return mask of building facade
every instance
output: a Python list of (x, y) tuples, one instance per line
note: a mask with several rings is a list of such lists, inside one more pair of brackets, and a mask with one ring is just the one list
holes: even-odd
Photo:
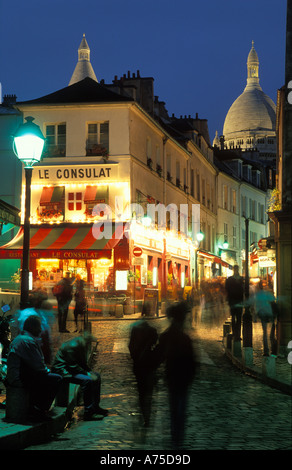
[[(198, 280), (230, 275), (233, 264), (242, 264), (244, 207), (252, 213), (251, 239), (258, 240), (265, 235), (265, 223), (262, 212), (266, 202), (266, 191), (261, 182), (262, 173), (255, 163), (250, 165), (242, 158), (234, 157), (228, 161), (216, 152), (210, 143), (207, 120), (198, 118), (169, 116), (164, 104), (154, 94), (152, 78), (129, 73), (109, 84), (97, 80), (91, 65), (87, 41), (84, 36), (78, 51), (78, 61), (68, 86), (51, 94), (29, 101), (16, 103), (13, 108), (23, 121), (27, 116), (33, 116), (46, 138), (42, 161), (34, 166), (32, 181), (30, 255), (33, 286), (39, 278), (49, 290), (68, 271), (74, 276), (79, 273), (87, 283), (93, 308), (97, 308), (96, 300), (112, 294), (123, 294), (137, 301), (143, 300), (149, 289), (156, 292), (160, 300), (178, 298), (186, 287), (192, 287)], [(0, 248), (0, 258), (21, 261), (23, 228), (21, 226), (18, 235)], [(24, 185), (21, 206), (22, 218), (24, 211)], [(203, 240), (198, 242), (196, 235), (203, 232)], [(245, 177), (245, 171), (248, 166), (251, 178)], [(234, 168), (236, 158), (239, 166)]]

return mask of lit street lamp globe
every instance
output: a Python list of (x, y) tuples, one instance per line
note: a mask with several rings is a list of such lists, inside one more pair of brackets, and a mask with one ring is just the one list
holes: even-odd
[(32, 167), (34, 163), (36, 163), (40, 161), (44, 145), (45, 139), (41, 131), (39, 126), (33, 123), (34, 118), (30, 116), (25, 118), (27, 122), (21, 125), (16, 133), (14, 137), (14, 151), (20, 161), (24, 163), (26, 167)]
[(25, 209), (23, 231), (23, 256), (21, 276), (21, 287), (20, 308), (23, 309), (29, 307), (29, 265), (30, 233), (30, 215), (31, 193), (31, 182), (33, 166), (36, 163), (40, 161), (45, 140), (39, 126), (33, 123), (34, 118), (30, 116), (25, 118), (26, 122), (20, 126), (14, 137), (13, 146), (14, 152), (20, 161), (24, 163), (25, 177), (26, 186), (25, 189)]
[(200, 242), (204, 239), (204, 235), (201, 231), (197, 233), (196, 237), (198, 242)]

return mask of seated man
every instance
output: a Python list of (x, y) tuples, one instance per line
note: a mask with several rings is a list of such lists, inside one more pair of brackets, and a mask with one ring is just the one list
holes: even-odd
[(106, 416), (109, 412), (99, 406), (101, 382), (100, 374), (92, 372), (88, 364), (88, 353), (90, 344), (94, 338), (89, 333), (85, 332), (84, 336), (74, 338), (62, 344), (62, 345), (56, 355), (52, 368), (53, 372), (60, 374), (71, 383), (80, 384), (84, 400), (84, 420), (92, 420), (95, 414)]
[(7, 386), (16, 387), (23, 387), (29, 389), (30, 403), (30, 408), (29, 412), (31, 418), (44, 419), (48, 418), (48, 413), (62, 381), (62, 376), (50, 372), (45, 363), (43, 354), (40, 346), (41, 320), (38, 315), (30, 315), (25, 321), (23, 325), (23, 331), (15, 338), (11, 344), (7, 360)]

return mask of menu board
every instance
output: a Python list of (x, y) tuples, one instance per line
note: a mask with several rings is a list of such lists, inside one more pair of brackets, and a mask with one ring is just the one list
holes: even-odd
[(144, 299), (143, 310), (144, 312), (144, 308), (146, 309), (148, 317), (149, 316), (158, 316), (158, 289), (145, 289), (144, 292)]

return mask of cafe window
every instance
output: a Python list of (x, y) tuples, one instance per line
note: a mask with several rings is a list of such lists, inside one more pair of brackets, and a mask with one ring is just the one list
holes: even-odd
[(94, 212), (93, 210), (98, 204), (107, 205), (108, 203), (108, 186), (97, 186), (91, 185), (93, 186), (87, 186), (84, 195), (84, 203), (86, 208), (85, 211), (85, 215), (90, 216), (98, 215), (98, 214), (102, 217), (105, 215), (104, 210)]
[(82, 209), (82, 192), (78, 192), (74, 193), (75, 192), (70, 192), (68, 195), (68, 209), (69, 211), (73, 211), (77, 210), (77, 211)]
[(65, 202), (64, 204), (65, 197), (64, 186), (47, 186), (43, 187), (37, 211), (39, 221), (43, 221), (44, 222), (48, 220), (53, 221), (62, 221), (64, 216), (64, 210)]
[(107, 156), (109, 152), (109, 122), (103, 122), (99, 123), (87, 123), (87, 132), (86, 155), (90, 157), (91, 155), (98, 156)]

